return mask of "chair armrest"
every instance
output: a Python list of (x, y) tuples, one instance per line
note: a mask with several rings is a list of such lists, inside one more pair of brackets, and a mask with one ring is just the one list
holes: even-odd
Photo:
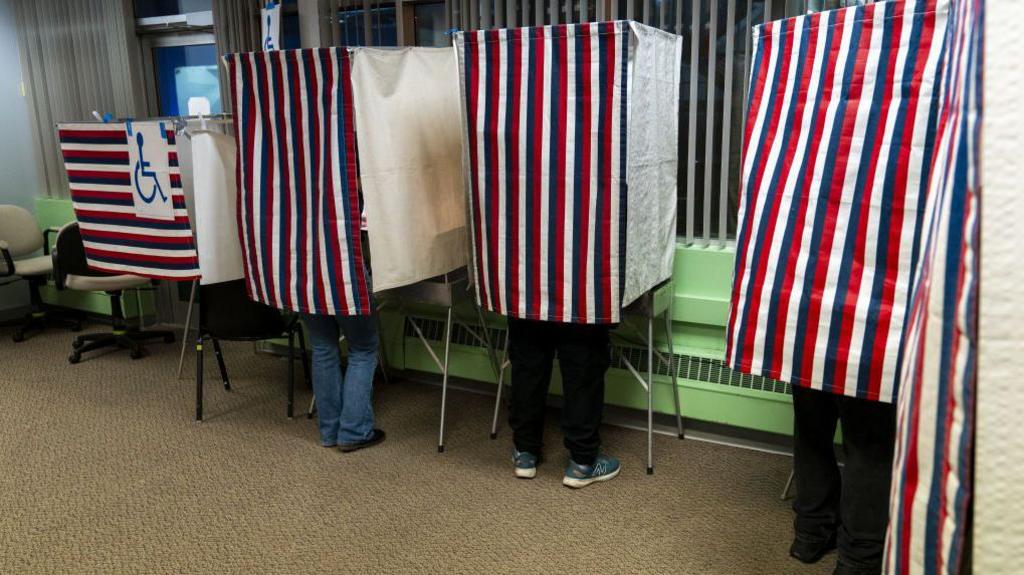
[(50, 238), (51, 234), (59, 233), (60, 228), (56, 227), (49, 227), (43, 231), (44, 238), (44, 242), (43, 251), (44, 255), (49, 255), (51, 248), (51, 242)]
[(9, 277), (15, 275), (15, 268), (12, 256), (8, 248), (8, 244), (6, 241), (0, 240), (0, 258), (2, 258), (3, 267), (0, 271), (0, 277)]

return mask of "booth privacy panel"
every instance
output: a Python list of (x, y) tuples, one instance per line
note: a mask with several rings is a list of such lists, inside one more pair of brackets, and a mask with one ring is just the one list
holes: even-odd
[(344, 47), (232, 54), (225, 57), (231, 82), (238, 153), (238, 224), (247, 290), (252, 299), (281, 309), (332, 315), (364, 315), (372, 312), (359, 232), (360, 210), (356, 175), (356, 156), (349, 54)]
[(843, 395), (892, 403), (902, 367), (902, 341), (912, 277), (920, 255), (917, 243), (927, 184), (926, 172), (933, 158), (937, 68), (942, 52), (945, 11), (936, 12), (924, 1), (886, 2), (772, 22), (755, 28), (751, 87), (743, 167), (736, 268), (727, 337), (727, 362), (737, 370)]
[(633, 23), (622, 21), (461, 33), (456, 36), (466, 144), (464, 162), (469, 200), (473, 271), (481, 307), (513, 317), (573, 323), (614, 323), (620, 321), (621, 308), (671, 276), (676, 210), (676, 167), (680, 38)]
[(174, 131), (160, 122), (59, 124), (57, 128), (64, 163), (68, 178), (72, 203), (79, 226), (89, 267), (107, 273), (137, 275), (156, 279), (189, 280), (198, 277), (198, 261), (180, 176)]
[(360, 183), (365, 203), (374, 291), (395, 288), (438, 276), (466, 265), (468, 249), (462, 155), (457, 63), (450, 48), (415, 48), (391, 49), (355, 48), (352, 52), (352, 81), (358, 137)]
[(233, 136), (207, 131), (193, 133), (191, 140), (192, 157), (193, 191), (195, 210), (199, 268), (201, 273), (200, 283), (204, 285), (236, 280), (244, 277), (237, 222), (236, 158), (237, 150)]

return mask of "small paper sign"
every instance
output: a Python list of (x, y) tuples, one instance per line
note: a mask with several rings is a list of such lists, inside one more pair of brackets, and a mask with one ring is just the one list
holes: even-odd
[(158, 219), (171, 220), (175, 218), (169, 169), (169, 148), (162, 123), (148, 122), (150, 123), (126, 123), (126, 131), (129, 147), (132, 194), (135, 211), (138, 216)]

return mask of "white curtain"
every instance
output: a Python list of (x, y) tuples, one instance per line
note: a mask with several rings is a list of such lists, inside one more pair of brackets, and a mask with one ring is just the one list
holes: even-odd
[(135, 34), (133, 9), (131, 0), (13, 0), (16, 17), (24, 83), (29, 104), (34, 140), (40, 160), (40, 176), (47, 194), (52, 197), (68, 197), (68, 188), (54, 127), (57, 122), (90, 120), (92, 110), (110, 113), (118, 117), (138, 116), (144, 113), (146, 104), (137, 38)]

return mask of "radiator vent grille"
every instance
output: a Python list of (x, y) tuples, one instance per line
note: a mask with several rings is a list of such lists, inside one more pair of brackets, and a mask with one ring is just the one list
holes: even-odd
[[(676, 354), (671, 358), (672, 366), (655, 358), (655, 374), (671, 377), (673, 371), (678, 367), (679, 377), (696, 381), (773, 393), (791, 394), (790, 384), (761, 376), (740, 373), (725, 366), (721, 360), (681, 354)], [(612, 368), (626, 370), (622, 355), (641, 373), (647, 373), (646, 349), (641, 347), (625, 346), (615, 346), (613, 356)], [(444, 338), (444, 321), (417, 317), (416, 321), (426, 338), (433, 341), (442, 342)], [(462, 325), (456, 323), (453, 328), (452, 344), (483, 348), (483, 344)], [(495, 348), (500, 350), (504, 345), (506, 334), (505, 329), (493, 328), (488, 331)], [(416, 333), (410, 322), (405, 322), (405, 336), (416, 338)]]

